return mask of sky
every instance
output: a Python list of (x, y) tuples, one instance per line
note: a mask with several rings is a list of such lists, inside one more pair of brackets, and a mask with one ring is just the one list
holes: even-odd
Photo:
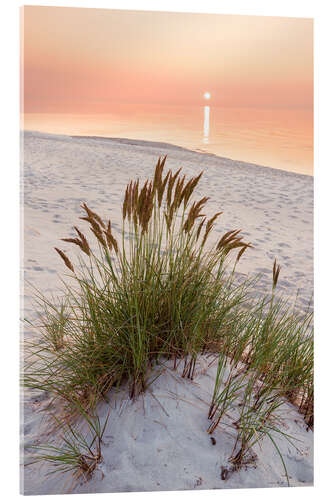
[(55, 7), (25, 6), (21, 10), (22, 42), (21, 73), (23, 77), (24, 113), (109, 113), (115, 103), (141, 103), (176, 105), (202, 105), (204, 92), (210, 92), (212, 105), (227, 107), (286, 108), (313, 109), (313, 19), (210, 14), (189, 14)]

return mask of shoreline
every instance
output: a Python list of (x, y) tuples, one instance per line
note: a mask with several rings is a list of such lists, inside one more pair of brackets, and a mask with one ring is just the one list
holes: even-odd
[(186, 148), (186, 147), (175, 144), (165, 142), (133, 139), (129, 138), (88, 135), (58, 134), (43, 132), (36, 130), (29, 130), (21, 129), (20, 132), (23, 135), (27, 133), (38, 134), (46, 136), (63, 137), (75, 139), (81, 139), (103, 141), (103, 140), (122, 144), (137, 146), (161, 148), (181, 151), (193, 153), (216, 159), (235, 163), (239, 166), (243, 165), (246, 166), (251, 166), (255, 168), (262, 168), (285, 173), (292, 175), (314, 178), (314, 174), (308, 174), (291, 171), (280, 168), (260, 164), (231, 158), (218, 155), (214, 153), (206, 152), (202, 150)]

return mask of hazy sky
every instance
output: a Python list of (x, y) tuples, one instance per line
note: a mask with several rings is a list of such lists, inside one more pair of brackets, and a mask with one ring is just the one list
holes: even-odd
[(313, 80), (313, 21), (308, 19), (155, 12), (123, 11), (116, 10), (29, 6), (22, 9), (24, 85), (24, 112), (68, 112), (77, 113), (110, 112), (115, 102), (174, 104), (202, 104), (204, 91), (208, 91), (212, 94), (211, 105), (250, 107), (312, 108)]

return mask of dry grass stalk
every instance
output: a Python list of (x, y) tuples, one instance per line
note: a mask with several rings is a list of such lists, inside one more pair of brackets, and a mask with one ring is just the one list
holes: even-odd
[(62, 241), (63, 241), (75, 244), (79, 246), (83, 252), (87, 254), (89, 256), (91, 255), (91, 251), (87, 240), (84, 234), (75, 226), (74, 227), (74, 228), (77, 233), (79, 237), (80, 238), (63, 238)]
[(101, 232), (101, 228), (99, 224), (97, 223), (95, 219), (88, 216), (84, 216), (86, 217), (80, 217), (80, 219), (90, 223), (91, 226), (95, 231), (100, 232)]
[(150, 181), (149, 185), (147, 180), (146, 182), (141, 190), (136, 206), (134, 206), (134, 212), (132, 213), (137, 213), (138, 217), (143, 233), (147, 231), (149, 221), (151, 217), (154, 203), (154, 198), (153, 183)]
[(215, 221), (223, 212), (222, 211), (217, 213), (210, 219), (209, 219), (206, 225), (206, 229), (202, 242), (202, 246), (205, 244), (208, 236), (213, 227), (213, 225)]
[(111, 252), (113, 248), (117, 254), (118, 252), (118, 245), (117, 241), (112, 234), (111, 229), (111, 222), (109, 219), (107, 229), (108, 230), (104, 231), (105, 236), (106, 234), (107, 244)]
[(108, 247), (107, 246), (106, 242), (103, 236), (101, 229), (97, 230), (93, 227), (90, 227), (90, 228), (92, 232), (95, 236), (97, 240), (101, 243), (104, 248)]
[(104, 223), (98, 214), (92, 211), (86, 204), (87, 203), (82, 203), (84, 204), (80, 206), (83, 208), (84, 208), (87, 214), (90, 219), (95, 219), (99, 225), (105, 229), (105, 225)]
[(201, 214), (200, 211), (209, 199), (208, 197), (205, 197), (198, 201), (199, 202), (194, 202), (191, 207), (186, 221), (185, 220), (184, 229), (186, 233), (190, 232), (197, 218), (206, 216), (204, 215), (206, 214)]
[(170, 172), (168, 185), (167, 194), (167, 207), (170, 208), (171, 203), (172, 193), (175, 182), (179, 175), (181, 171), (181, 167), (173, 176), (171, 170)]
[(123, 214), (123, 220), (127, 219), (126, 218), (128, 206), (129, 200), (129, 185), (127, 185), (124, 198), (123, 207), (122, 216)]
[(162, 184), (162, 176), (163, 170), (167, 156), (163, 156), (165, 157), (163, 159), (159, 158), (156, 166), (155, 171), (153, 183), (153, 191), (154, 193), (160, 189)]
[(157, 189), (158, 195), (158, 206), (161, 207), (163, 196), (166, 186), (167, 183), (170, 176), (170, 170), (166, 175), (163, 181), (162, 182), (162, 177), (161, 180), (159, 187), (158, 185), (158, 191)]
[(180, 204), (183, 200), (184, 202), (184, 207), (185, 209), (191, 196), (201, 177), (203, 173), (202, 171), (198, 176), (190, 179), (184, 188), (181, 195)]
[(74, 227), (74, 228), (78, 235), (81, 241), (82, 246), (81, 247), (84, 253), (86, 253), (89, 257), (91, 253), (89, 245), (87, 240), (84, 234), (75, 226)]
[(73, 272), (74, 272), (74, 268), (70, 260), (65, 254), (63, 251), (55, 247), (54, 247), (55, 249), (62, 259), (67, 267)]
[(277, 265), (277, 262), (275, 258), (273, 266), (273, 289), (275, 289), (277, 285), (278, 280), (281, 267), (279, 266), (281, 265)]
[(68, 243), (72, 243), (80, 247), (82, 251), (84, 251), (82, 243), (80, 239), (76, 238), (62, 238), (61, 241), (68, 242)]
[[(206, 217), (204, 217), (200, 223), (197, 229), (196, 236), (196, 240), (197, 242), (199, 238), (201, 233), (202, 229), (203, 226), (206, 221)], [(203, 247), (203, 244), (202, 245)]]
[(228, 246), (228, 244), (235, 240), (237, 235), (242, 231), (240, 230), (231, 230), (224, 234), (217, 244), (217, 250), (221, 250), (226, 247)]
[(174, 210), (177, 210), (179, 207), (181, 203), (182, 199), (182, 195), (185, 179), (186, 179), (186, 175), (183, 175), (182, 178), (178, 178), (174, 192), (174, 196), (173, 205)]
[(243, 254), (246, 250), (248, 248), (253, 248), (252, 244), (251, 243), (247, 243), (249, 244), (244, 245), (240, 250), (237, 255), (236, 259), (236, 263), (238, 262)]

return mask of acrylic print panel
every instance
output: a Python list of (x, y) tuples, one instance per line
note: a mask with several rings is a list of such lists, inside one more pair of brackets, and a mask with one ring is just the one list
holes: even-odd
[(22, 8), (22, 147), (24, 194), (24, 299), (22, 308), (24, 369), (22, 393), (22, 442), (21, 489), (24, 494), (96, 493), (305, 486), (313, 485), (313, 92), (312, 19), (30, 6)]

